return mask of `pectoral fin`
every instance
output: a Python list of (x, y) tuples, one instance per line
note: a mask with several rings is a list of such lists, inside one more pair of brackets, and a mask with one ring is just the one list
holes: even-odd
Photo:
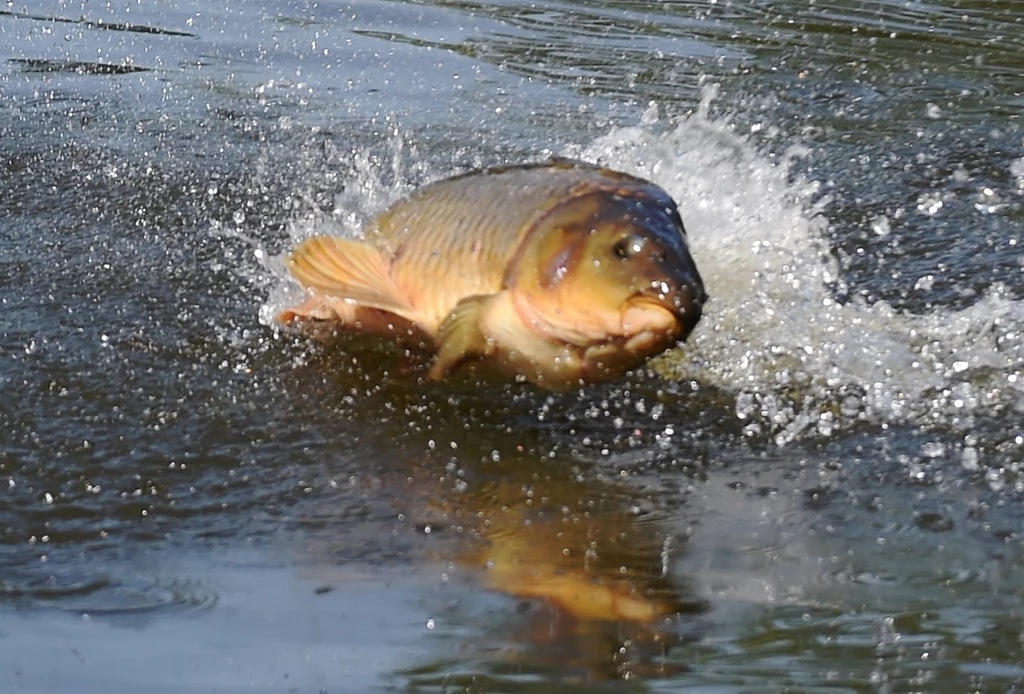
[(339, 299), (365, 307), (379, 309), (413, 320), (415, 309), (390, 277), (387, 262), (378, 249), (365, 243), (328, 236), (319, 236), (308, 239), (295, 248), (288, 259), (288, 267), (293, 276), (304, 286), (324, 297)]
[(493, 342), (489, 340), (483, 331), (483, 321), (493, 296), (473, 296), (460, 301), (439, 328), (435, 360), (429, 373), (429, 378), (436, 380), (442, 379), (454, 368), (464, 361), (475, 358), (486, 357), (493, 349)]

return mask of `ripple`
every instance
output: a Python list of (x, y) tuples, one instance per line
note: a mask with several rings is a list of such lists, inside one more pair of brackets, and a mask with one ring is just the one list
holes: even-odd
[(194, 33), (151, 26), (121, 22), (90, 21), (83, 18), (76, 19), (57, 16), (48, 16), (9, 11), (0, 11), (0, 16), (6, 16), (17, 19), (51, 23), (73, 24), (97, 30), (110, 31), (118, 31), (169, 36), (196, 37)]
[(111, 63), (64, 60), (59, 61), (43, 59), (12, 58), (8, 61), (22, 66), (23, 71), (35, 73), (65, 72), (83, 75), (118, 75), (149, 71), (149, 68), (140, 67), (128, 64), (115, 64)]
[(186, 577), (175, 577), (171, 578), (155, 578), (148, 581), (135, 581), (131, 583), (116, 583), (109, 595), (102, 595), (103, 599), (67, 607), (68, 610), (91, 614), (112, 615), (164, 612), (180, 612), (211, 609), (218, 604), (219, 595), (200, 580)]
[(109, 616), (205, 610), (216, 607), (220, 596), (201, 580), (189, 577), (115, 576), (103, 573), (86, 572), (81, 574), (65, 570), (61, 573), (30, 572), (26, 571), (10, 574), (0, 580), (0, 604), (9, 603), (21, 608), (47, 608), (93, 616)]

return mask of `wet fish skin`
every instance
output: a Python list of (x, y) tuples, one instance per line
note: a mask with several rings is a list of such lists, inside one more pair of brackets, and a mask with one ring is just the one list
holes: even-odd
[(581, 162), (554, 160), (544, 163), (478, 171), (428, 185), (392, 206), (371, 224), (363, 241), (326, 237), (308, 239), (295, 248), (287, 261), (291, 274), (308, 289), (308, 301), (279, 315), (284, 322), (306, 319), (336, 320), (353, 330), (423, 340), (436, 352), (429, 376), (440, 380), (466, 362), (481, 362), (500, 371), (556, 390), (614, 378), (687, 337), (699, 320), (707, 295), (686, 241), (686, 234), (675, 203), (665, 191), (649, 181)]

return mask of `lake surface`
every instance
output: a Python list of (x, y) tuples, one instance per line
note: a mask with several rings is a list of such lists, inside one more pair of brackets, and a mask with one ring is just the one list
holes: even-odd
[[(0, 4), (0, 692), (880, 692), (1013, 692), (1024, 688), (1024, 4), (1003, 1), (354, 2), (57, 2)], [(554, 156), (580, 157), (655, 179), (677, 199), (711, 300), (691, 341), (621, 382), (556, 396), (525, 386), (457, 382), (414, 386), (389, 377), (393, 359), (384, 346), (280, 332), (271, 317), (296, 296), (280, 258), (296, 241), (317, 233), (355, 234), (378, 210), (419, 184), (475, 167)]]

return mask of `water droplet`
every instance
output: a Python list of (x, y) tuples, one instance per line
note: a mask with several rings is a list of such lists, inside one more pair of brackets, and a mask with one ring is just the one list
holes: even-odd
[(995, 492), (999, 492), (1005, 487), (1006, 483), (1002, 469), (990, 469), (986, 472), (986, 481), (990, 489)]
[(888, 236), (891, 231), (891, 227), (889, 219), (884, 215), (878, 215), (871, 220), (871, 227), (875, 234), (881, 237)]
[(934, 275), (929, 274), (918, 279), (914, 286), (914, 290), (931, 291), (934, 284), (935, 279)]
[(972, 446), (968, 446), (963, 449), (961, 456), (961, 463), (964, 469), (971, 471), (975, 471), (979, 469), (979, 454), (977, 449)]

